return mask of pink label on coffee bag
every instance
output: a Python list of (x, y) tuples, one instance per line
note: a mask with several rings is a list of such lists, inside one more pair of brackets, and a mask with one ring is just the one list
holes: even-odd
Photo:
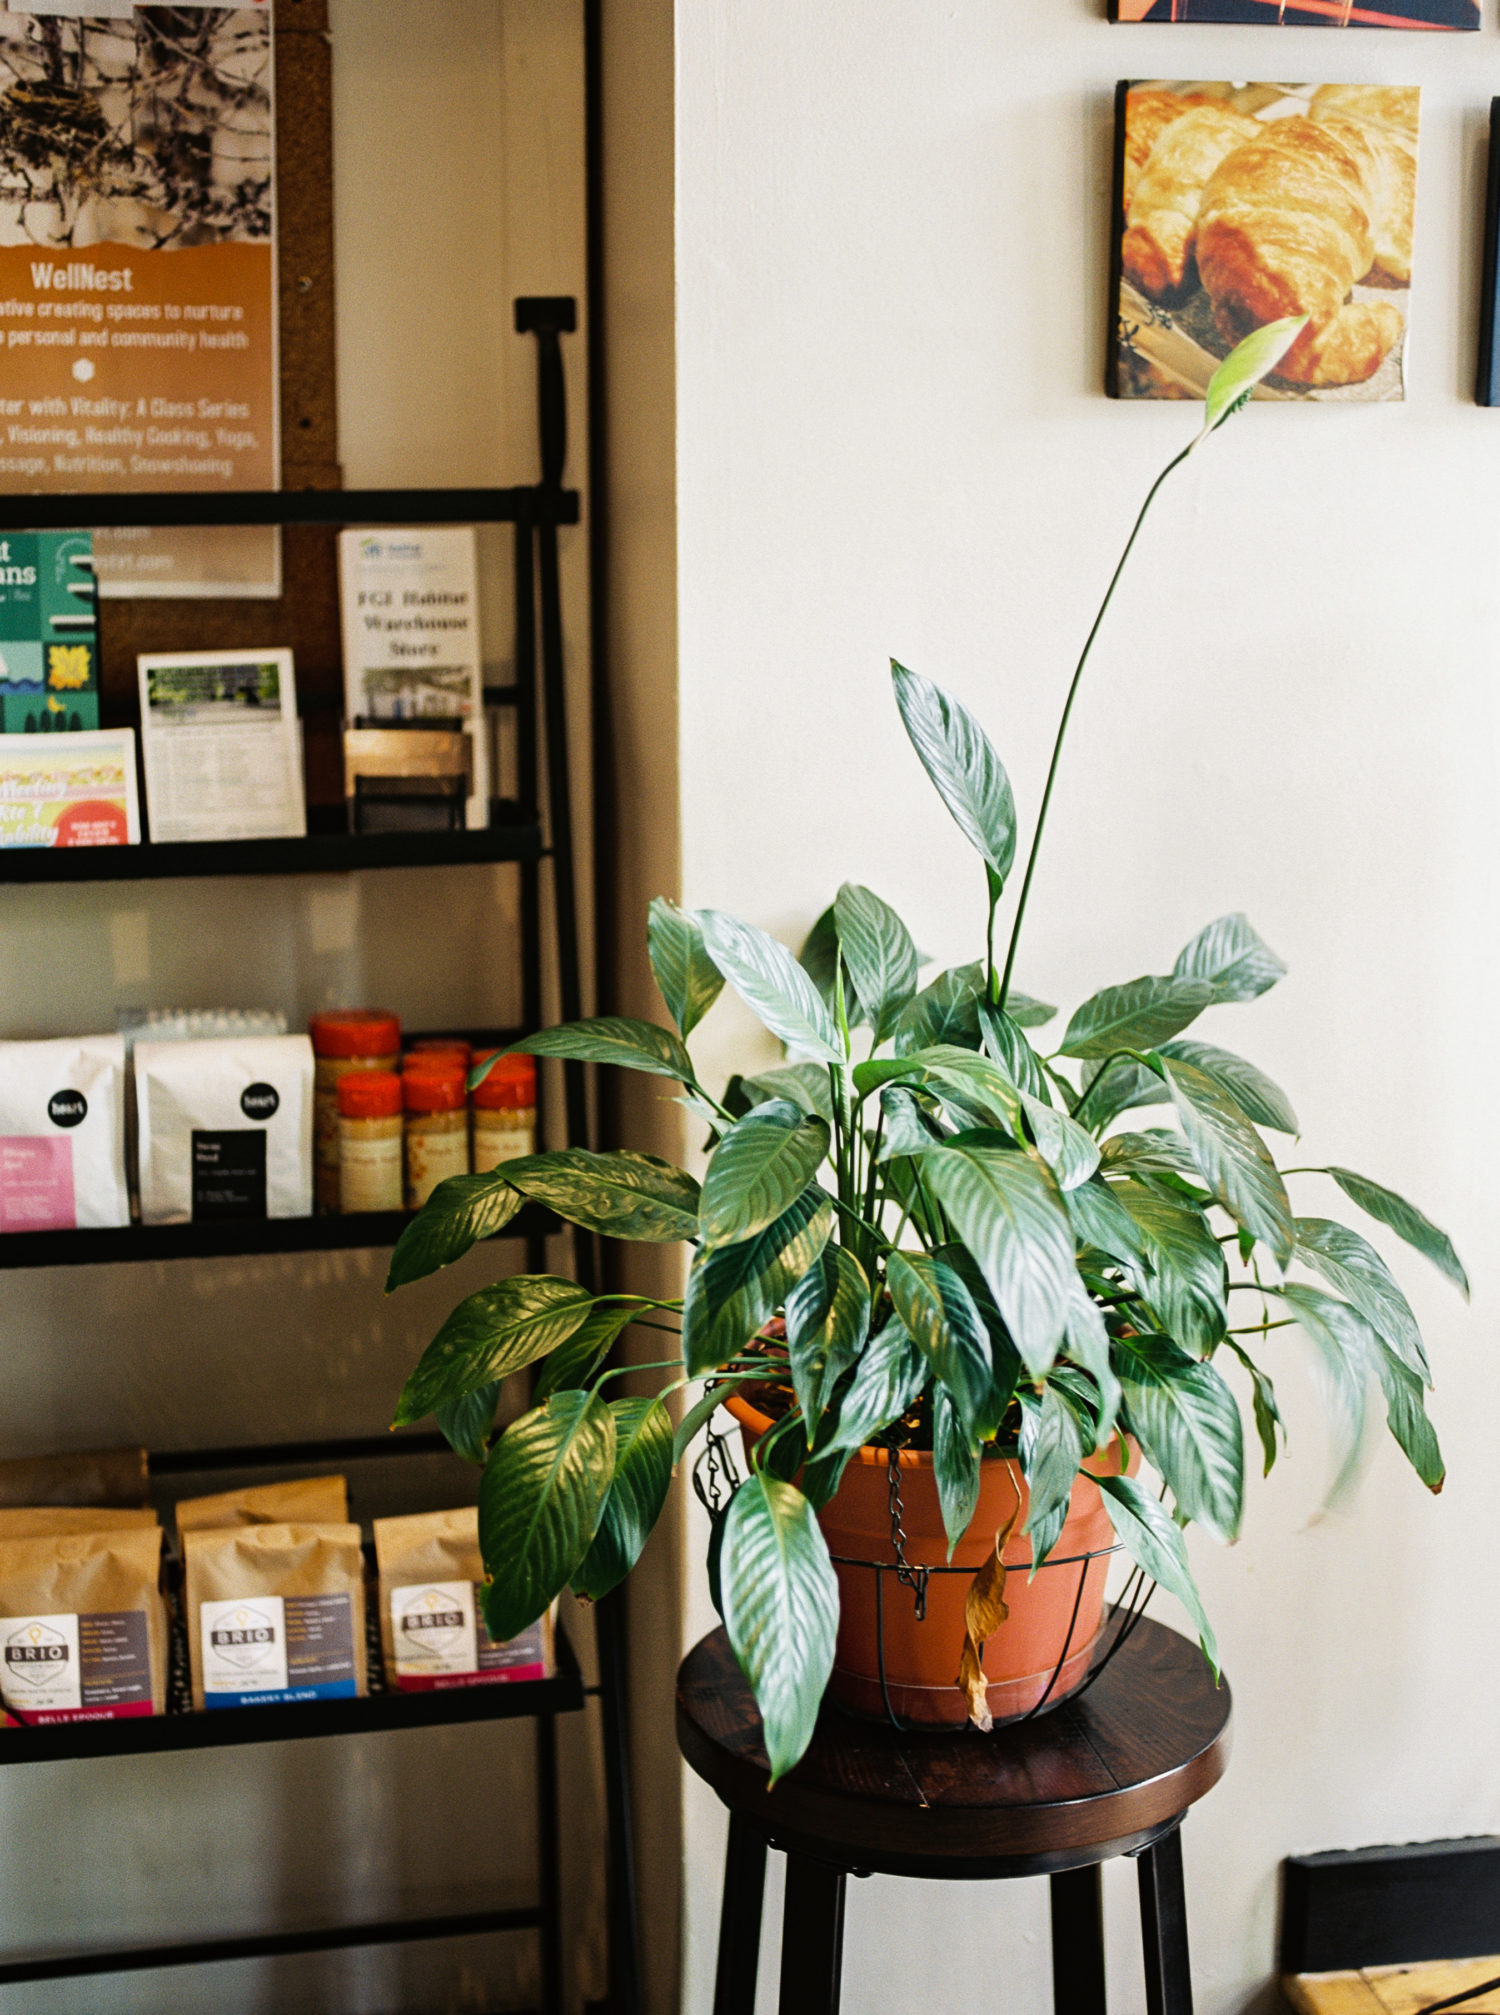
[(77, 1228), (71, 1142), (67, 1137), (0, 1137), (0, 1233)]

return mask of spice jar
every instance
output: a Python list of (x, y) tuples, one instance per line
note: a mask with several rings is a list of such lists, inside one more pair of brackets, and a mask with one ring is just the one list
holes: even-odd
[(340, 1158), (340, 1208), (343, 1213), (399, 1211), (403, 1205), (403, 1085), (396, 1072), (351, 1072), (340, 1081), (337, 1094)]
[(410, 1066), (401, 1077), (405, 1119), (406, 1208), (420, 1210), (440, 1181), (469, 1172), (469, 1129), (464, 1074), (447, 1066), (446, 1059), (429, 1066)]
[(321, 1215), (340, 1210), (340, 1143), (337, 1095), (340, 1082), (350, 1073), (395, 1072), (400, 1058), (400, 1021), (394, 1014), (370, 1009), (343, 1009), (316, 1013), (308, 1024), (315, 1060), (314, 1129), (314, 1206)]
[[(536, 1066), (530, 1055), (498, 1055), (484, 1080), (470, 1093), (473, 1117), (473, 1166), (476, 1173), (488, 1171), (504, 1161), (534, 1154), (536, 1145)], [(476, 1066), (486, 1061), (483, 1054), (475, 1057)]]
[(468, 1041), (461, 1038), (439, 1037), (422, 1037), (414, 1041), (403, 1060), (403, 1068), (413, 1068), (439, 1062), (446, 1068), (458, 1068), (466, 1073), (470, 1065), (471, 1047)]

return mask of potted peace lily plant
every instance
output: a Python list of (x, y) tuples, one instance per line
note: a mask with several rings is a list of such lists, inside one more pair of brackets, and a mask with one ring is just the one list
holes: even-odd
[[(1219, 917), (1182, 948), (1169, 971), (1102, 989), (1045, 1038), (1055, 1012), (1013, 984), (1018, 943), (1068, 720), (1108, 593), (1071, 683), (1004, 957), (996, 926), (1018, 846), (1012, 786), (985, 733), (957, 699), (894, 666), (894, 696), (917, 757), (981, 861), (988, 903), (983, 956), (926, 980), (905, 923), (870, 889), (846, 883), (800, 954), (729, 914), (651, 905), (650, 961), (673, 1026), (609, 1017), (548, 1030), (513, 1046), (533, 1054), (613, 1064), (673, 1080), (711, 1135), (704, 1178), (635, 1150), (546, 1152), (442, 1184), (395, 1250), (390, 1287), (431, 1273), (501, 1227), (530, 1199), (603, 1236), (691, 1246), (680, 1299), (591, 1292), (564, 1276), (513, 1276), (467, 1297), (442, 1326), (400, 1394), (397, 1425), (434, 1415), (452, 1444), (479, 1464), (484, 1618), (497, 1640), (518, 1634), (566, 1587), (598, 1599), (629, 1573), (661, 1511), (677, 1461), (721, 1403), (739, 1418), (749, 1471), (714, 1528), (710, 1570), (716, 1603), (761, 1710), (775, 1775), (804, 1752), (826, 1690), (855, 1709), (984, 1726), (1058, 1702), (1083, 1681), (1095, 1655), (1111, 1551), (1179, 1598), (1216, 1656), (1183, 1541), (1189, 1521), (1230, 1542), (1241, 1524), (1247, 1398), (1268, 1472), (1281, 1430), (1270, 1366), (1293, 1326), (1320, 1357), (1351, 1450), (1371, 1391), (1422, 1483), (1440, 1489), (1443, 1463), (1423, 1405), (1429, 1366), (1410, 1305), (1375, 1247), (1344, 1224), (1300, 1213), (1288, 1185), (1318, 1173), (1468, 1290), (1449, 1238), (1395, 1192), (1346, 1168), (1279, 1168), (1265, 1136), (1299, 1132), (1288, 1098), (1250, 1062), (1187, 1031), (1208, 1007), (1255, 1000), (1284, 969), (1241, 914)], [(787, 1061), (711, 1090), (686, 1043), (727, 982), (785, 1047)], [(1113, 590), (1161, 481), (1237, 410), (1301, 329), (1296, 320), (1259, 331), (1229, 357), (1210, 388), (1202, 430), (1153, 484), (1109, 588)], [(673, 1332), (657, 1395), (611, 1397), (610, 1349), (631, 1323)], [(532, 1406), (495, 1435), (500, 1381), (535, 1366)], [(698, 1393), (675, 1428), (667, 1398), (687, 1386)], [(891, 1568), (919, 1598), (892, 1599)]]

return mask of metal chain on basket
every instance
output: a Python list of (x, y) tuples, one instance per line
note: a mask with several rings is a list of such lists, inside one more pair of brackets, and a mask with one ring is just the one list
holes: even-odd
[(742, 1481), (728, 1438), (717, 1432), (710, 1420), (702, 1450), (693, 1467), (692, 1480), (694, 1490), (713, 1523), (717, 1524)]
[(904, 1529), (900, 1479), (899, 1450), (892, 1444), (888, 1449), (888, 1493), (892, 1548), (896, 1558), (896, 1577), (899, 1583), (913, 1590), (916, 1622), (925, 1621), (929, 1573), (927, 1566), (912, 1567), (906, 1556), (907, 1536)]

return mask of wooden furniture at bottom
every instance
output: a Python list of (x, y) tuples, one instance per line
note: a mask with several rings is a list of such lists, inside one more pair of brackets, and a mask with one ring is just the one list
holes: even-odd
[(1191, 1991), (1179, 1827), (1184, 1814), (1223, 1774), (1229, 1750), (1230, 1696), (1193, 1644), (1164, 1627), (1142, 1619), (1088, 1689), (1045, 1716), (992, 1733), (915, 1733), (856, 1719), (826, 1705), (807, 1755), (772, 1791), (755, 1703), (721, 1629), (690, 1651), (678, 1674), (677, 1731), (682, 1754), (731, 1812), (714, 2015), (753, 2015), (767, 1848), (787, 1854), (780, 1993), (780, 2015), (835, 2015), (839, 2007), (845, 1889), (848, 1875), (884, 1874), (932, 1879), (996, 1880), (1045, 1875), (1051, 1882), (1054, 1999), (1058, 2015), (1103, 2015), (1106, 2003), (1099, 1864), (1124, 1854), (1138, 1861), (1149, 2015), (1191, 2015)]

